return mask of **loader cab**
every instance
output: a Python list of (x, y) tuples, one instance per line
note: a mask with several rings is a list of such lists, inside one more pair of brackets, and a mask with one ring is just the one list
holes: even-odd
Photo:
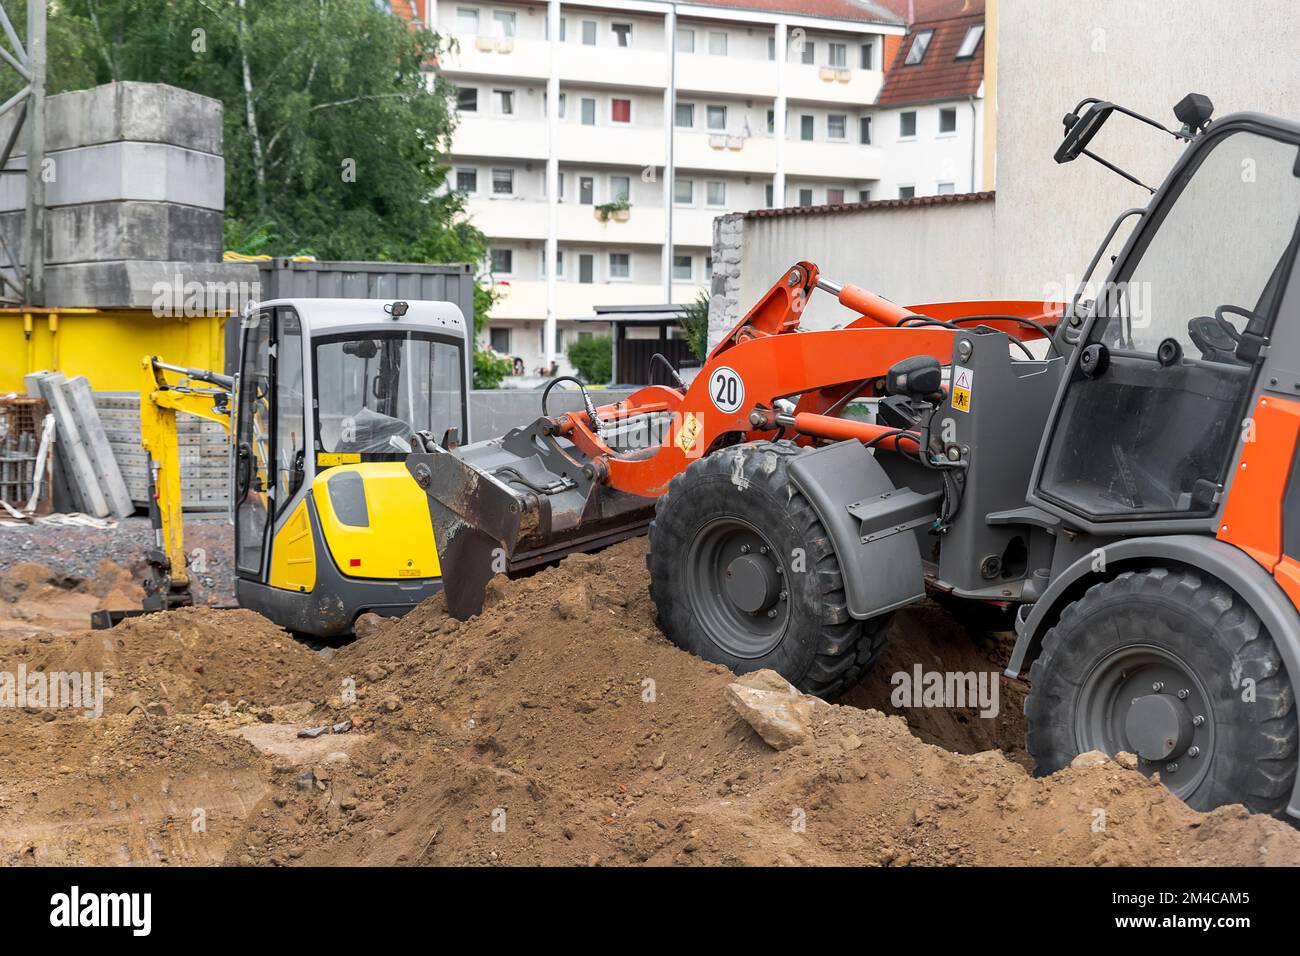
[(258, 304), (242, 321), (232, 449), (232, 510), (238, 599), (285, 627), (322, 636), (346, 633), (360, 612), (402, 613), (440, 588), (440, 571), (424, 496), (402, 464), (423, 432), (438, 438), (467, 434), (467, 338), (465, 318), (451, 303), (342, 299), (287, 299)]
[[(1083, 529), (1101, 533), (1209, 530), (1220, 508), (1263, 368), (1270, 362), (1268, 344), (1280, 317), (1292, 324), (1299, 316), (1278, 314), (1295, 261), (1300, 210), (1300, 126), (1250, 114), (1238, 114), (1216, 122), (1192, 142), (1154, 197), (1118, 258), (1089, 320), (1083, 325), (1055, 401), (1031, 481), (1030, 501)], [(1300, 369), (1300, 353), (1289, 367)]]

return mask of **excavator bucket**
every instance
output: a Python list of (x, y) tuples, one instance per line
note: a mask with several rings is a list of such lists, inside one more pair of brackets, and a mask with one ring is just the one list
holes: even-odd
[(481, 611), (486, 583), (497, 573), (512, 574), (553, 562), (569, 553), (594, 550), (643, 532), (653, 515), (654, 500), (612, 489), (598, 480), (598, 467), (566, 439), (555, 434), (555, 420), (543, 417), (529, 426), (513, 429), (503, 437), (448, 450), (432, 444), (430, 451), (414, 453), (407, 458), (407, 469), (427, 494), (449, 614), (463, 620)]

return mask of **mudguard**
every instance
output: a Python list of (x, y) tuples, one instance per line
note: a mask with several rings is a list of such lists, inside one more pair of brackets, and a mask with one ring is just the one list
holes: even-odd
[(939, 510), (941, 493), (916, 493), (907, 488), (897, 488), (873, 455), (858, 441), (851, 440), (829, 445), (800, 456), (788, 467), (791, 480), (810, 502), (827, 531), (841, 566), (848, 612), (856, 619), (868, 619), (922, 599), (925, 593), (922, 563), (914, 529), (932, 523)]

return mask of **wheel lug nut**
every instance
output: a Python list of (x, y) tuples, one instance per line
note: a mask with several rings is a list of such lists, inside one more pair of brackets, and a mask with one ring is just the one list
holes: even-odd
[(767, 618), (775, 618), (777, 615), (777, 611), (774, 609), (772, 609), (767, 612)]
[(1188, 749), (1188, 754), (1190, 758), (1195, 758), (1199, 757), (1200, 753), (1200, 749), (1198, 746), (1194, 746)]
[(776, 568), (776, 573), (779, 575), (784, 575), (784, 568), (778, 565)]
[(742, 554), (748, 554), (751, 549), (749, 545), (746, 544), (741, 546), (740, 550)]
[(1197, 715), (1193, 717), (1192, 722), (1194, 726), (1199, 727), (1203, 725), (1205, 721), (1205, 717), (1201, 715)]
[(760, 554), (766, 555), (768, 552), (768, 548), (765, 546), (761, 546), (759, 550), (760, 550)]
[(788, 591), (782, 590), (779, 595), (779, 600), (784, 601), (788, 599)]
[(1175, 773), (1178, 769), (1178, 762), (1172, 762), (1165, 765), (1165, 770), (1170, 773)]
[(1177, 695), (1180, 700), (1186, 700), (1190, 695), (1189, 690), (1185, 689), (1180, 689)]
[(1158, 681), (1153, 683), (1152, 688), (1153, 691), (1158, 693), (1162, 691), (1164, 686), (1163, 682)]

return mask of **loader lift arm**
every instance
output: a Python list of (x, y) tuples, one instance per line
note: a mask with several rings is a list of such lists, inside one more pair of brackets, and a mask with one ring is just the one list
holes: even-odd
[[(980, 329), (1005, 334), (1014, 345), (1051, 336), (1063, 306), (1039, 301), (956, 302), (906, 308), (865, 290), (824, 280), (815, 264), (804, 261), (789, 268), (747, 314), (714, 346), (698, 376), (687, 387), (648, 386), (619, 403), (548, 417), (496, 439), (448, 451), (438, 448), (408, 457), (407, 468), (427, 494), (442, 565), (449, 612), (464, 619), (481, 608), (483, 587), (495, 571), (517, 572), (574, 551), (593, 549), (639, 532), (649, 520), (655, 499), (693, 462), (727, 443), (786, 436), (802, 444), (852, 439), (915, 457), (924, 453), (921, 433), (837, 417), (852, 398), (884, 395), (884, 376), (902, 360), (923, 355), (948, 365), (959, 333)], [(808, 299), (819, 288), (860, 316), (841, 329), (803, 332), (799, 326)], [(667, 423), (662, 440), (646, 448), (616, 449), (604, 439), (636, 421), (652, 419)]]

